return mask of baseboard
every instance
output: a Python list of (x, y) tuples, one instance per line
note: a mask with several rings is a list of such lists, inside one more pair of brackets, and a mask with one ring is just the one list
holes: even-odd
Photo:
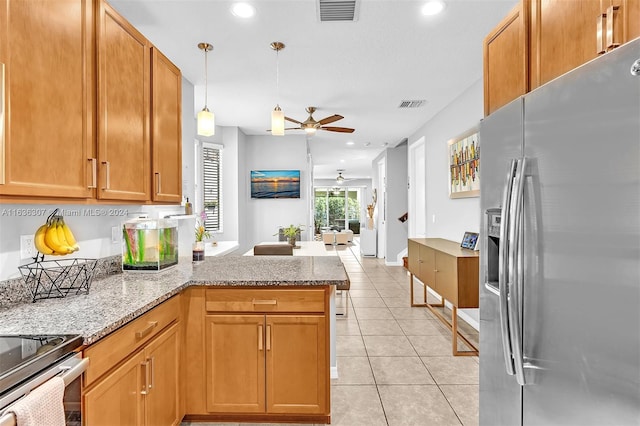
[(338, 367), (336, 366), (331, 366), (330, 369), (330, 378), (333, 379), (338, 379)]
[(402, 261), (398, 262), (390, 262), (385, 259), (385, 265), (388, 266), (403, 266), (403, 262)]

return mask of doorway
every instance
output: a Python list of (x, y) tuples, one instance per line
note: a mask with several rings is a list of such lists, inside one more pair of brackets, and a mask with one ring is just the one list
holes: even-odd
[(426, 237), (426, 192), (425, 188), (426, 182), (425, 140), (422, 136), (418, 141), (409, 146), (408, 155), (409, 182), (408, 193), (409, 208), (408, 215), (408, 238), (417, 238)]
[(357, 187), (316, 187), (314, 190), (314, 222), (315, 234), (318, 235), (323, 231), (333, 230), (338, 231), (349, 229), (357, 236), (360, 232), (360, 226), (362, 203), (363, 188)]

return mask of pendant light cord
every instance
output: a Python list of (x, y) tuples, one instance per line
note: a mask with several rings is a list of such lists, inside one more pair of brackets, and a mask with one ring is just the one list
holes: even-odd
[(279, 50), (281, 49), (277, 49), (276, 52), (276, 73), (277, 93), (277, 102), (279, 105)]
[(208, 65), (207, 56), (208, 52), (206, 48), (205, 49), (205, 109), (207, 109), (208, 99)]

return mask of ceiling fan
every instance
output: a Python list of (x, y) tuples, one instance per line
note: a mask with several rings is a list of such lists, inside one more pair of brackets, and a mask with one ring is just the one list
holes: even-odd
[(345, 178), (342, 174), (345, 170), (346, 169), (337, 169), (338, 175), (335, 180), (338, 184), (342, 184), (343, 182), (352, 180), (354, 179), (349, 179)]
[(346, 133), (353, 133), (356, 129), (343, 127), (325, 126), (327, 124), (343, 119), (343, 116), (336, 114), (329, 116), (317, 121), (311, 116), (317, 109), (311, 106), (306, 108), (306, 112), (309, 113), (309, 117), (303, 122), (284, 116), (285, 120), (301, 125), (299, 127), (285, 128), (285, 130), (304, 130), (309, 134), (314, 134), (318, 130), (322, 130)]

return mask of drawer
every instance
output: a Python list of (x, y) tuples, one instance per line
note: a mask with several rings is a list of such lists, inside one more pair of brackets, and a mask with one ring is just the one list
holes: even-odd
[(211, 312), (308, 312), (321, 313), (325, 312), (325, 288), (303, 289), (236, 289), (222, 288), (220, 289), (208, 289), (206, 293), (206, 311)]
[(174, 296), (138, 318), (120, 328), (95, 344), (88, 347), (84, 352), (84, 357), (90, 357), (90, 363), (85, 375), (85, 385), (86, 387), (155, 336), (166, 327), (179, 319), (180, 309), (179, 296)]

